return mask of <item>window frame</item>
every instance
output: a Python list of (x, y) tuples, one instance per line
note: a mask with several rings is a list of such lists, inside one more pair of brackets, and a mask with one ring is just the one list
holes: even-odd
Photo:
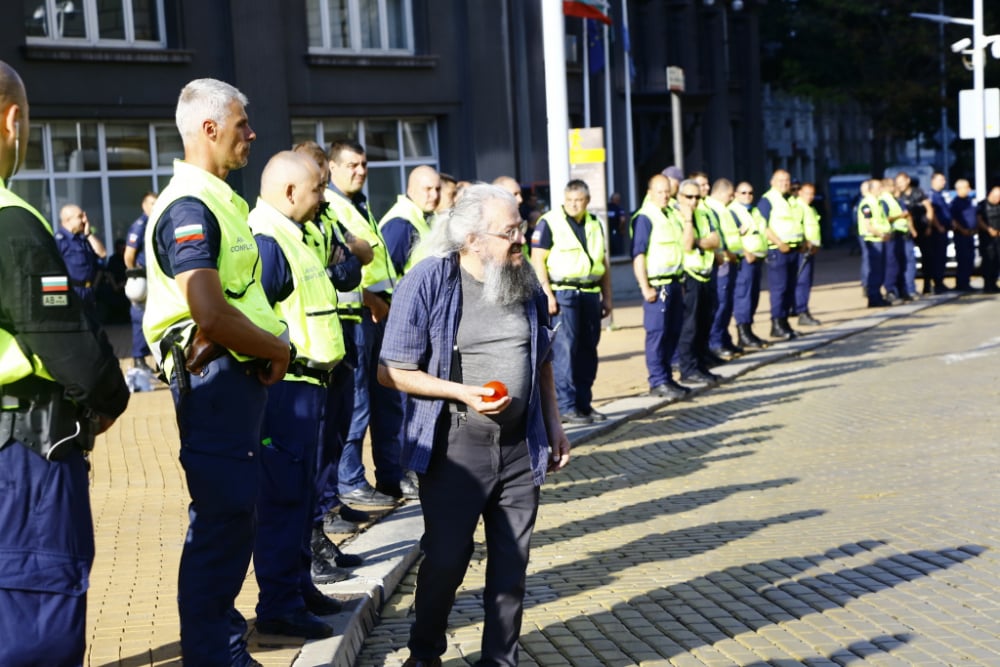
[[(166, 186), (173, 174), (173, 164), (160, 165), (157, 141), (157, 129), (177, 132), (175, 127), (166, 125), (164, 119), (122, 120), (121, 124), (146, 126), (146, 138), (150, 160), (149, 167), (138, 169), (109, 169), (107, 155), (107, 127), (117, 125), (115, 121), (94, 121), (87, 119), (66, 120), (53, 119), (49, 120), (33, 120), (32, 127), (33, 133), (36, 128), (41, 130), (41, 147), (42, 169), (29, 169), (27, 165), (14, 177), (9, 185), (16, 190), (18, 185), (31, 182), (43, 184), (46, 194), (46, 201), (31, 201), (47, 217), (54, 228), (58, 225), (58, 212), (62, 205), (70, 202), (60, 200), (57, 184), (69, 181), (88, 181), (98, 183), (101, 201), (100, 217), (101, 225), (95, 231), (108, 248), (112, 247), (116, 236), (115, 225), (124, 226), (117, 235), (122, 237), (132, 219), (114, 220), (113, 215), (113, 203), (111, 197), (112, 181), (119, 179), (149, 178), (149, 190), (159, 192)], [(63, 171), (56, 171), (52, 140), (54, 124), (68, 124), (95, 123), (97, 127), (97, 149), (99, 164), (98, 169), (67, 169)], [(139, 214), (139, 201), (134, 201), (135, 215)], [(98, 212), (89, 206), (92, 218)]]
[[(369, 176), (373, 170), (392, 170), (396, 171), (397, 185), (396, 194), (405, 193), (409, 173), (418, 166), (428, 165), (440, 171), (440, 150), (437, 118), (432, 116), (406, 116), (402, 117), (329, 117), (325, 118), (303, 117), (292, 119), (292, 132), (295, 136), (295, 124), (314, 123), (313, 138), (325, 151), (329, 149), (329, 142), (325, 133), (325, 122), (340, 124), (348, 123), (353, 125), (357, 134), (355, 140), (366, 149)], [(396, 139), (400, 157), (393, 160), (373, 160), (366, 141), (367, 123), (372, 122), (384, 123), (388, 121), (396, 124)], [(407, 156), (405, 146), (404, 123), (425, 123), (428, 131), (428, 141), (431, 153), (427, 155)], [(371, 180), (366, 178), (362, 191), (370, 199), (369, 184)], [(387, 211), (372, 210), (373, 215), (378, 219)]]
[(389, 42), (388, 0), (377, 0), (379, 11), (379, 35), (382, 46), (375, 48), (362, 46), (361, 11), (360, 0), (346, 0), (350, 47), (331, 47), (330, 10), (330, 2), (335, 0), (306, 0), (306, 2), (314, 1), (318, 4), (321, 36), (322, 44), (317, 46), (309, 44), (308, 49), (310, 53), (325, 54), (352, 54), (356, 55), (371, 54), (415, 54), (412, 0), (402, 0), (402, 9), (406, 46), (401, 48), (392, 48), (388, 46)]
[(153, 0), (155, 7), (155, 18), (158, 26), (159, 40), (139, 40), (135, 38), (135, 20), (133, 0), (117, 0), (122, 2), (125, 37), (121, 39), (101, 38), (98, 17), (97, 0), (75, 0), (76, 3), (82, 3), (85, 37), (75, 37), (53, 36), (56, 32), (56, 23), (61, 12), (57, 5), (65, 5), (67, 0), (38, 0), (40, 7), (44, 5), (46, 36), (26, 36), (26, 44), (31, 45), (46, 45), (102, 47), (111, 48), (166, 48), (164, 0)]

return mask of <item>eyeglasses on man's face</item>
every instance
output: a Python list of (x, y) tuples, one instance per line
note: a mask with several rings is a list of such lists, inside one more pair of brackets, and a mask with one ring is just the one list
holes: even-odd
[(746, 190), (742, 191), (738, 191), (738, 193), (736, 194), (743, 195), (752, 195), (754, 194), (752, 190)]
[(680, 196), (691, 200), (699, 200), (702, 198), (700, 194), (680, 193), (679, 197)]
[(521, 240), (527, 230), (527, 224), (524, 222), (523, 222), (502, 232), (485, 232), (486, 235), (492, 236), (506, 240), (510, 243), (516, 243)]

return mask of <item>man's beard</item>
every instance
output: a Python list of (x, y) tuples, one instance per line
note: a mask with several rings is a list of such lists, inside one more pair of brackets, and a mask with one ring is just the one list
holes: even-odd
[(501, 263), (491, 259), (484, 259), (484, 288), (483, 297), (486, 302), (502, 306), (507, 306), (524, 303), (534, 296), (541, 286), (532, 266), (527, 262), (523, 261), (518, 264), (507, 262)]

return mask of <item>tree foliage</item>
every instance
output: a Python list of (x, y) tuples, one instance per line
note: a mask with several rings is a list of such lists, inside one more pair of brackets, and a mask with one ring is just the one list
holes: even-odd
[[(940, 48), (938, 24), (910, 17), (910, 12), (939, 13), (939, 0), (772, 0), (762, 7), (761, 35), (764, 46), (762, 73), (764, 81), (784, 90), (820, 99), (854, 100), (871, 118), (875, 135), (883, 139), (915, 137), (919, 132), (933, 134), (940, 126)], [(971, 87), (971, 76), (947, 45), (972, 33), (968, 26), (945, 25), (945, 61), (948, 90), (945, 101), (954, 119), (958, 89)], [(973, 10), (971, 0), (945, 0), (944, 14), (969, 19)], [(987, 36), (1000, 16), (986, 7)], [(993, 69), (1000, 69), (1000, 63), (993, 62)]]

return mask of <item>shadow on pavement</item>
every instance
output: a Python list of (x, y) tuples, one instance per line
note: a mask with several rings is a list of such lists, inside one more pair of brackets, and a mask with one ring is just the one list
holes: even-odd
[[(795, 556), (745, 564), (653, 590), (595, 614), (578, 615), (523, 635), (520, 642), (526, 653), (540, 665), (553, 664), (550, 656), (532, 656), (531, 645), (548, 646), (555, 644), (560, 650), (573, 649), (574, 660), (589, 658), (607, 664), (644, 659), (667, 658), (759, 631), (777, 624), (839, 609), (860, 598), (942, 572), (983, 553), (987, 548), (971, 544), (935, 551), (914, 551), (878, 558), (868, 564), (800, 577), (806, 571), (883, 546), (883, 542), (867, 541), (839, 546), (822, 554)], [(889, 653), (912, 639), (905, 633), (860, 639), (829, 655), (838, 665), (860, 660), (877, 653)], [(541, 597), (551, 598), (554, 593), (543, 579), (555, 577), (571, 583), (574, 575), (596, 564), (600, 570), (616, 561), (606, 556), (596, 556), (553, 572), (529, 576), (528, 604)], [(726, 522), (717, 526), (723, 530), (754, 531), (753, 522)], [(692, 545), (704, 535), (664, 534), (666, 549), (678, 537)], [(756, 661), (750, 665), (810, 664), (810, 660)], [(807, 512), (776, 517), (762, 524), (809, 518)], [(585, 641), (592, 631), (600, 634), (604, 642)], [(773, 646), (767, 636), (757, 636), (757, 645)], [(711, 525), (696, 530), (713, 535)], [(629, 553), (636, 543), (623, 546), (622, 553)], [(595, 578), (593, 571), (585, 576), (588, 582)], [(655, 561), (655, 551), (644, 555)], [(597, 576), (610, 583), (610, 575)]]
[(572, 538), (580, 534), (582, 525), (585, 533), (590, 534), (604, 530), (610, 530), (634, 523), (639, 523), (692, 510), (722, 501), (734, 494), (780, 488), (797, 482), (798, 478), (783, 478), (752, 483), (727, 485), (713, 488), (696, 490), (661, 498), (656, 498), (634, 504), (617, 507), (601, 515), (590, 516), (581, 521), (570, 521), (561, 525), (543, 530), (537, 530), (533, 533), (532, 546), (538, 547)]
[(637, 444), (615, 448), (599, 446), (571, 457), (572, 465), (555, 475), (543, 488), (540, 501), (542, 505), (558, 504), (581, 498), (593, 497), (608, 492), (645, 484), (649, 482), (688, 475), (703, 469), (714, 462), (752, 455), (754, 451), (728, 451), (734, 448), (760, 444), (771, 437), (766, 434), (778, 428), (770, 426), (731, 430), (700, 435), (681, 433), (669, 438), (653, 435), (657, 440), (650, 442), (641, 442), (651, 437), (642, 435), (642, 422), (633, 422), (635, 428), (625, 427), (629, 431), (620, 434), (622, 442), (637, 440)]

